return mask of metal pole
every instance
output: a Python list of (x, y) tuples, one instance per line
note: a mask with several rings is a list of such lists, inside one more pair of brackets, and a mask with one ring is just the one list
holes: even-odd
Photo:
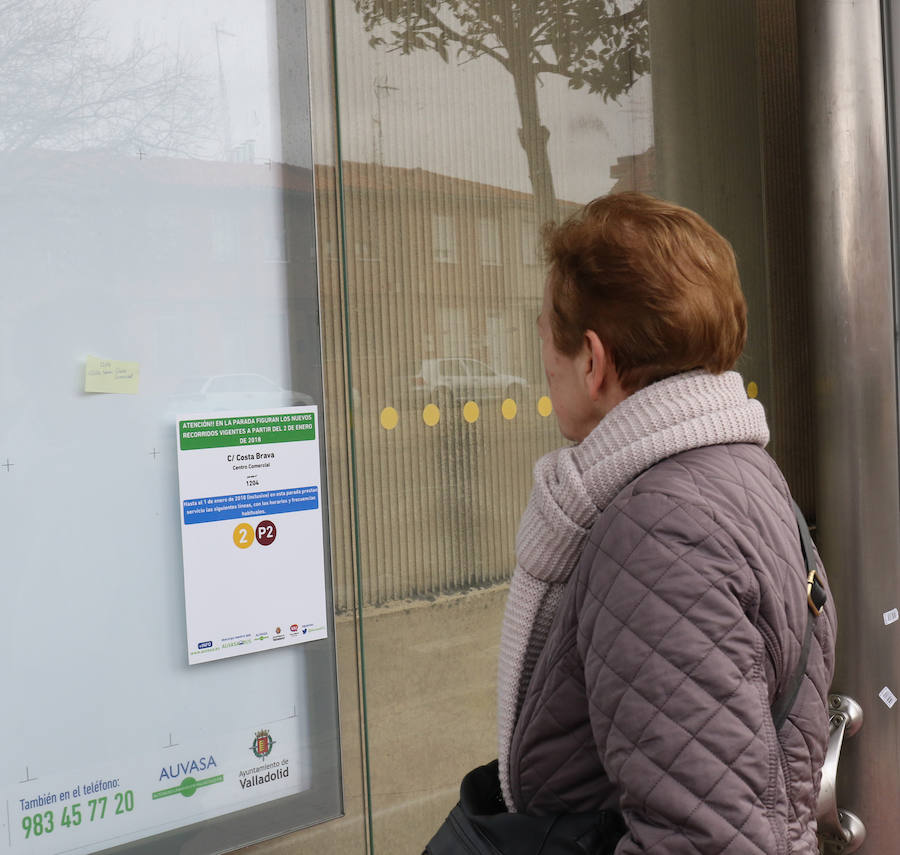
[(900, 604), (900, 497), (889, 179), (881, 4), (876, 0), (798, 0), (808, 259), (813, 315), (813, 377), (818, 425), (816, 509), (817, 539), (831, 582), (839, 619), (837, 672), (832, 690), (854, 697), (864, 709), (865, 725), (844, 747), (836, 785), (838, 805), (858, 815), (865, 822), (869, 835), (860, 853), (895, 852), (900, 833), (900, 815), (895, 806), (900, 783), (900, 704), (891, 707), (878, 696), (885, 687), (900, 696), (900, 623), (886, 624), (884, 614)]

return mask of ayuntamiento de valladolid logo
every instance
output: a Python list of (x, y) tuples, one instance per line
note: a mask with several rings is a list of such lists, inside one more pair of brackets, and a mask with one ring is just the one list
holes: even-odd
[(257, 758), (262, 759), (266, 757), (270, 754), (275, 743), (268, 730), (264, 729), (256, 732), (253, 744), (250, 749)]
[[(242, 789), (289, 778), (288, 759), (264, 764), (248, 770), (239, 772), (239, 782)], [(270, 755), (275, 744), (275, 740), (268, 730), (264, 729), (256, 732), (253, 742), (249, 748), (257, 759), (264, 759)]]

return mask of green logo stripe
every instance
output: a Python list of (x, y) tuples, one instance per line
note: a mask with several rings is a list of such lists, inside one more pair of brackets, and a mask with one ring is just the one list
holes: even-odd
[(152, 799), (155, 800), (159, 798), (180, 794), (186, 797), (192, 796), (198, 788), (212, 785), (217, 783), (221, 783), (224, 779), (223, 774), (211, 777), (197, 780), (191, 777), (187, 777), (180, 782), (177, 786), (152, 793)]

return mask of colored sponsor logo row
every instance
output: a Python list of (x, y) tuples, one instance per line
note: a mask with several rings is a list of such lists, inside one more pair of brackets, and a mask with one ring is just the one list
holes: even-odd
[[(231, 647), (251, 643), (255, 641), (263, 641), (269, 638), (268, 633), (262, 633), (254, 638), (244, 637), (233, 639), (223, 640), (222, 647)], [(300, 625), (294, 622), (289, 628), (288, 633), (293, 637), (321, 630), (325, 627), (308, 624)], [(286, 634), (282, 626), (276, 626), (271, 641), (279, 641), (284, 640)], [(197, 643), (198, 652), (213, 649), (213, 641), (207, 640)]]

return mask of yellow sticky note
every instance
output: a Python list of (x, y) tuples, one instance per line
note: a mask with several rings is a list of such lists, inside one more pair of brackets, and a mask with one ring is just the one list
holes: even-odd
[(86, 360), (85, 385), (85, 393), (104, 393), (137, 394), (140, 374), (139, 364), (135, 362), (128, 362), (98, 358), (93, 356), (88, 356)]

